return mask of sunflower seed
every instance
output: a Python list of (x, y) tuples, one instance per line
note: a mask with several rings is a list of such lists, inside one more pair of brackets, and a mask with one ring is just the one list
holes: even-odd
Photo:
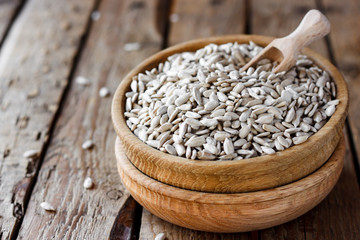
[(192, 136), (185, 144), (185, 146), (193, 147), (197, 147), (202, 146), (205, 142), (205, 138), (201, 136), (202, 137), (198, 137)]
[(154, 240), (165, 240), (166, 238), (166, 237), (165, 233), (160, 233), (158, 234), (157, 234)]
[(39, 155), (39, 151), (35, 150), (28, 150), (23, 153), (23, 157), (26, 158), (32, 159), (38, 157)]
[(308, 139), (308, 136), (307, 135), (303, 135), (305, 136), (294, 137), (292, 140), (295, 145), (300, 144), (304, 142)]
[(94, 185), (92, 178), (88, 177), (86, 178), (85, 179), (83, 185), (85, 189), (91, 189)]
[(87, 141), (83, 142), (82, 147), (82, 149), (87, 150), (93, 148), (94, 144), (95, 143), (91, 140), (85, 140)]
[[(99, 91), (99, 96), (103, 98), (110, 96), (110, 92), (108, 88), (104, 87), (102, 87)], [(134, 96), (136, 96), (135, 94)]]
[(47, 211), (54, 212), (57, 210), (49, 203), (47, 202), (42, 202), (40, 205), (40, 207)]

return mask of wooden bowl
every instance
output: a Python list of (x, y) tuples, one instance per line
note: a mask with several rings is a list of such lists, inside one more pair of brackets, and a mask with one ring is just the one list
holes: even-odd
[(287, 222), (305, 213), (314, 207), (327, 196), (339, 178), (343, 165), (343, 161), (345, 153), (345, 146), (343, 138), (330, 158), (321, 168), (310, 175), (295, 182), (276, 188), (260, 191), (248, 193), (227, 194), (221, 193), (208, 193), (182, 189), (165, 184), (148, 177), (131, 164), (124, 152), (119, 140), (117, 139), (115, 148), (118, 168), (122, 181), (133, 197), (143, 206), (155, 215), (167, 221), (180, 226), (196, 230), (216, 232), (237, 232), (250, 231), (267, 228)]
[(124, 146), (126, 154), (134, 165), (147, 175), (164, 183), (186, 189), (210, 192), (235, 193), (262, 190), (280, 186), (297, 180), (315, 171), (330, 157), (340, 139), (348, 107), (348, 92), (346, 84), (341, 74), (329, 61), (309, 49), (305, 49), (304, 53), (323, 69), (327, 70), (335, 82), (340, 103), (337, 107), (336, 111), (322, 129), (308, 139), (305, 143), (291, 147), (275, 154), (262, 156), (249, 159), (232, 161), (211, 161), (191, 160), (164, 153), (145, 144), (134, 135), (126, 125), (124, 114), (125, 106), (125, 94), (128, 90), (133, 76), (146, 70), (150, 70), (166, 60), (168, 56), (179, 52), (194, 51), (210, 43), (221, 44), (231, 42), (247, 43), (252, 41), (262, 46), (266, 45), (274, 38), (254, 35), (233, 35), (203, 39), (186, 42), (164, 50), (152, 56), (133, 69), (122, 81), (115, 93), (112, 104), (112, 118), (115, 129)]

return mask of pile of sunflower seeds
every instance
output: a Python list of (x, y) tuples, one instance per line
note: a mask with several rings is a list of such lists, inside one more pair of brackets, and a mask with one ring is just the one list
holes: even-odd
[(210, 44), (194, 52), (184, 52), (170, 56), (164, 63), (160, 63), (158, 67), (133, 77), (130, 91), (126, 93), (126, 108), (125, 115), (127, 125), (141, 141), (161, 151), (191, 159), (212, 160), (236, 160), (274, 153), (304, 142), (324, 125), (334, 112), (339, 101), (336, 97), (336, 88), (328, 73), (317, 66), (306, 56), (300, 55), (294, 67), (288, 71), (275, 74), (271, 71), (278, 64), (267, 59), (261, 60), (255, 68), (251, 67), (246, 71), (240, 71), (243, 65), (260, 52), (262, 48), (251, 42), (247, 44), (229, 43), (221, 45)]

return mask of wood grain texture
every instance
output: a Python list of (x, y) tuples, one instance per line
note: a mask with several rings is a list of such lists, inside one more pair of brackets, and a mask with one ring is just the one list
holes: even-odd
[(245, 0), (198, 0), (195, 2), (192, 0), (174, 0), (170, 17), (169, 45), (173, 45), (179, 43), (193, 39), (219, 35), (232, 34), (240, 34), (245, 32), (245, 21), (246, 15)]
[(220, 44), (230, 42), (246, 43), (252, 41), (263, 46), (269, 43), (273, 38), (255, 35), (232, 35), (219, 37), (208, 38), (186, 42), (164, 50), (152, 56), (133, 69), (122, 81), (115, 93), (112, 105), (112, 116), (115, 129), (125, 148), (126, 154), (134, 165), (140, 170), (149, 176), (162, 182), (185, 189), (210, 192), (235, 193), (261, 190), (283, 185), (299, 179), (311, 173), (320, 167), (329, 157), (334, 150), (341, 136), (348, 107), (348, 92), (346, 84), (342, 76), (334, 66), (324, 58), (309, 49), (302, 51), (307, 55), (320, 67), (328, 72), (333, 79), (337, 87), (337, 97), (340, 101), (335, 113), (324, 126), (304, 143), (273, 154), (239, 161), (216, 161), (192, 160), (164, 153), (145, 144), (132, 133), (126, 124), (124, 115), (126, 98), (125, 94), (128, 90), (133, 76), (146, 70), (150, 70), (169, 56), (177, 52), (194, 51), (210, 43)]
[[(22, 225), (19, 234), (19, 239), (103, 239), (108, 238), (117, 215), (128, 195), (121, 183), (115, 166), (114, 147), (115, 133), (111, 124), (110, 111), (111, 97), (105, 98), (99, 98), (99, 89), (105, 86), (113, 93), (116, 87), (126, 72), (141, 60), (152, 54), (160, 48), (162, 38), (157, 27), (156, 16), (159, 1), (128, 1), (106, 0), (101, 2), (99, 12), (102, 13), (100, 19), (92, 24), (92, 28), (75, 72), (74, 77), (81, 76), (88, 78), (91, 82), (89, 86), (81, 86), (73, 79), (60, 116), (58, 120), (36, 184)], [(125, 52), (124, 45), (129, 42), (141, 42), (141, 51)], [(43, 201), (49, 201), (56, 209), (56, 213), (49, 213), (42, 210), (39, 205)], [(92, 139), (96, 145), (90, 150), (86, 151), (81, 148), (82, 143), (88, 139)], [(90, 190), (84, 189), (83, 182), (86, 177), (91, 177), (96, 185)]]
[(119, 173), (124, 184), (133, 197), (144, 207), (154, 214), (165, 220), (177, 225), (197, 230), (213, 232), (242, 232), (262, 229), (278, 225), (296, 218), (311, 209), (324, 199), (334, 186), (338, 179), (342, 170), (345, 151), (345, 146), (343, 138), (327, 162), (319, 169), (313, 173), (295, 182), (277, 188), (247, 193), (226, 194), (220, 193), (209, 193), (187, 190), (164, 184), (149, 177), (140, 171), (129, 161), (124, 152), (124, 148), (118, 138), (115, 144), (115, 149)]
[(345, 2), (341, 2), (332, 0), (322, 0), (323, 10), (326, 15), (332, 23), (332, 30), (330, 34), (330, 41), (332, 48), (333, 57), (336, 62), (339, 69), (343, 74), (349, 86), (351, 104), (349, 110), (349, 117), (348, 117), (354, 142), (356, 149), (358, 164), (360, 166), (360, 113), (359, 109), (360, 99), (360, 45), (359, 47), (360, 31), (356, 29), (360, 20), (360, 2), (356, 0), (346, 0)]
[(22, 0), (2, 0), (4, 1), (0, 1), (0, 43), (3, 39), (4, 35), (12, 22), (18, 8), (20, 7)]
[[(8, 239), (18, 228), (18, 224), (24, 216), (29, 195), (29, 191), (34, 183), (35, 178), (40, 158), (30, 159), (24, 159), (23, 154), (26, 150), (33, 149), (41, 153), (47, 141), (50, 128), (71, 71), (72, 64), (78, 49), (81, 36), (84, 34), (92, 6), (94, 1), (57, 1), (35, 0), (27, 3), (25, 8), (13, 25), (1, 49), (0, 58), (0, 148), (1, 155), (0, 160), (0, 239)], [(28, 92), (35, 91), (35, 87), (38, 91), (38, 95), (28, 99)]]
[(139, 239), (142, 240), (153, 240), (157, 234), (161, 233), (165, 233), (168, 240), (187, 240), (189, 239), (200, 240), (256, 240), (257, 231), (245, 233), (217, 233), (205, 232), (193, 230), (175, 225), (160, 218), (152, 214), (148, 210), (144, 209), (142, 219), (142, 226)]

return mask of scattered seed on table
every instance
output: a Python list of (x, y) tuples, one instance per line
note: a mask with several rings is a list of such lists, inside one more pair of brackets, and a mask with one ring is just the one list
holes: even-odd
[(96, 21), (100, 19), (101, 15), (102, 14), (98, 11), (93, 11), (91, 14), (91, 19), (94, 21)]
[(47, 202), (42, 202), (40, 205), (40, 207), (47, 211), (54, 212), (57, 210), (49, 203)]
[(141, 43), (137, 42), (129, 42), (131, 43), (126, 43), (124, 46), (124, 51), (129, 52), (133, 51), (137, 51), (141, 49)]
[(170, 15), (170, 21), (174, 23), (179, 21), (180, 18), (178, 14), (174, 13)]
[(157, 234), (154, 240), (165, 240), (166, 238), (166, 237), (165, 233), (160, 233), (158, 234)]
[(83, 142), (82, 147), (85, 151), (86, 150), (90, 149), (94, 146), (94, 142), (91, 140), (85, 140), (87, 141)]
[(85, 179), (83, 184), (84, 188), (89, 189), (91, 189), (92, 188), (94, 184), (92, 178), (88, 177), (86, 178)]
[(35, 150), (28, 150), (23, 153), (23, 157), (28, 158), (30, 159), (35, 158), (39, 156), (39, 151)]
[(39, 95), (39, 91), (40, 92), (38, 87), (35, 87), (31, 89), (27, 94), (27, 98), (30, 99), (28, 98), (33, 98)]
[(102, 87), (99, 91), (99, 96), (103, 98), (110, 96), (110, 92), (108, 88), (104, 87)]
[(76, 76), (76, 82), (77, 84), (86, 86), (90, 85), (91, 81), (88, 79), (82, 76), (78, 76), (77, 78)]

